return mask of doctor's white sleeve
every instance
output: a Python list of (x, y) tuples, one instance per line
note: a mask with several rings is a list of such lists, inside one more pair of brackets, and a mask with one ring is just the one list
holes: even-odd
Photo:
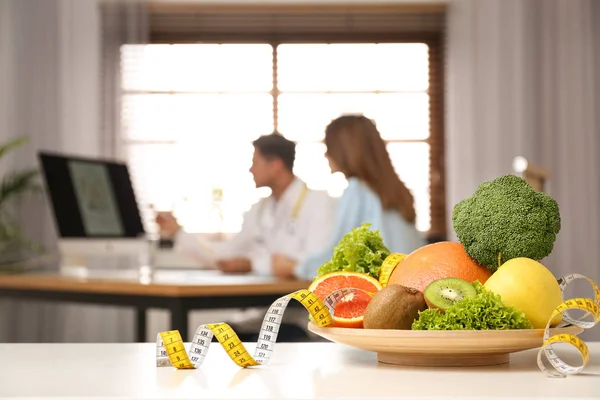
[(253, 236), (257, 229), (258, 213), (258, 204), (255, 204), (249, 211), (244, 214), (243, 222), (240, 231), (228, 239), (213, 244), (213, 248), (219, 259), (240, 258), (250, 258), (249, 255), (253, 247)]
[(218, 260), (238, 257), (251, 258), (252, 248), (252, 237), (257, 221), (256, 215), (257, 213), (255, 204), (245, 215), (241, 230), (230, 238), (219, 242), (210, 242), (197, 237), (196, 235), (180, 230), (175, 237), (174, 250), (186, 253), (196, 258), (207, 267), (215, 268)]
[(174, 245), (173, 249), (174, 251), (186, 254), (198, 260), (204, 267), (215, 268), (217, 258), (211, 243), (204, 241), (194, 234), (180, 230), (176, 235), (174, 239)]
[(259, 212), (260, 203), (256, 203), (245, 215), (240, 232), (228, 240), (221, 242), (215, 244), (215, 250), (220, 259), (235, 258), (245, 258), (250, 260), (252, 271), (257, 274), (262, 275), (271, 275), (271, 254), (266, 245), (260, 243), (255, 240), (255, 236), (260, 229), (259, 224), (260, 213)]
[(264, 246), (257, 246), (255, 245), (249, 252), (247, 255), (251, 262), (252, 267), (252, 271), (256, 274), (264, 276), (268, 276), (272, 275), (272, 271), (271, 252)]

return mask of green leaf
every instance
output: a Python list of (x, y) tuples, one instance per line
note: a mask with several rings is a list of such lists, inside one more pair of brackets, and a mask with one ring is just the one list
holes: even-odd
[[(33, 193), (40, 191), (41, 187), (36, 180), (38, 169), (26, 169), (18, 171), (12, 171), (5, 174), (0, 181), (0, 271), (18, 270), (31, 263), (32, 257), (46, 251), (43, 245), (31, 240), (25, 235), (16, 219), (9, 212), (13, 210), (9, 203), (13, 203), (26, 194)], [(8, 141), (0, 146), (0, 159), (12, 150), (28, 142), (28, 138), (20, 137)]]
[(364, 223), (359, 227), (353, 229), (342, 238), (334, 249), (331, 260), (322, 265), (318, 271), (318, 277), (331, 272), (344, 271), (357, 272), (367, 274), (376, 279), (379, 278), (380, 269), (383, 262), (390, 253), (390, 251), (384, 244), (379, 230), (370, 231), (371, 224)]
[(13, 149), (21, 146), (29, 141), (29, 139), (25, 137), (18, 137), (20, 138), (15, 138), (10, 140), (4, 144), (0, 146), (0, 158)]
[(6, 174), (0, 183), (0, 206), (13, 198), (23, 195), (29, 192), (37, 191), (41, 188), (35, 179), (39, 173), (36, 169), (23, 170), (25, 171), (11, 172)]

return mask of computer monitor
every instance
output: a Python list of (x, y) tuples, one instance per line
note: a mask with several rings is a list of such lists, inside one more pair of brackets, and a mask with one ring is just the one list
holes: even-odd
[(183, 255), (176, 255), (171, 251), (154, 249), (144, 227), (127, 165), (119, 161), (96, 158), (89, 158), (43, 151), (38, 153), (45, 184), (58, 233), (58, 247), (65, 264), (85, 264), (88, 256), (129, 256), (154, 257), (150, 262), (157, 266), (197, 267), (197, 262)]
[(46, 186), (51, 202), (60, 238), (92, 238), (96, 239), (125, 238), (137, 238), (146, 236), (127, 165), (119, 162), (39, 152), (39, 156)]
[(146, 251), (148, 243), (127, 166), (126, 164), (110, 160), (87, 158), (40, 151), (38, 155), (58, 234), (59, 250), (64, 257), (116, 254), (133, 254)]

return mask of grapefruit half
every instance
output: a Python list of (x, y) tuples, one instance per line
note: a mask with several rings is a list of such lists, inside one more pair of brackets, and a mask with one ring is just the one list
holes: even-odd
[[(356, 272), (332, 272), (315, 279), (311, 284), (308, 289), (324, 301), (327, 296), (337, 290), (345, 288), (356, 288), (364, 290), (371, 293), (375, 293), (382, 289), (382, 285), (379, 281), (368, 275)], [(333, 318), (333, 326), (349, 328), (363, 328), (363, 317), (368, 304), (372, 298), (369, 294), (359, 291), (357, 291), (346, 296), (336, 306)]]

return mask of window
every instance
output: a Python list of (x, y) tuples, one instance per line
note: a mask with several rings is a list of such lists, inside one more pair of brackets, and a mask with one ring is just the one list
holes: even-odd
[(243, 215), (259, 198), (269, 195), (268, 190), (256, 190), (249, 171), (253, 149), (251, 142), (261, 135), (277, 131), (297, 143), (295, 173), (312, 188), (328, 190), (332, 196), (339, 196), (347, 183), (344, 179), (330, 173), (324, 154), (324, 128), (330, 120), (344, 113), (362, 113), (375, 121), (384, 139), (397, 172), (415, 196), (418, 229), (425, 232), (431, 229), (430, 160), (430, 136), (429, 45), (422, 43), (291, 43), (269, 44), (170, 44), (126, 45), (121, 50), (122, 88), (124, 92), (122, 106), (122, 145), (131, 168), (134, 182), (148, 226), (151, 214), (146, 206), (152, 204), (159, 209), (173, 209), (187, 230), (195, 232), (237, 232), (241, 226)]

